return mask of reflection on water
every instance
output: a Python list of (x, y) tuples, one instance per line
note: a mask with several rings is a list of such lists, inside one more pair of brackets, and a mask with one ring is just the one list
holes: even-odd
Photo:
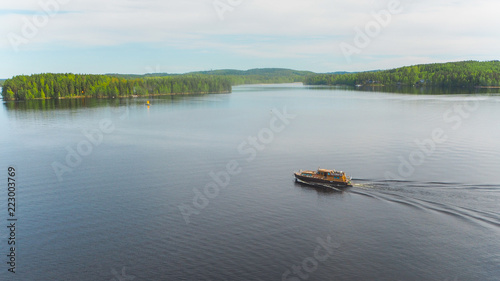
[(448, 88), (424, 86), (390, 85), (392, 86), (374, 86), (366, 85), (358, 87), (349, 86), (341, 85), (336, 86), (305, 86), (312, 90), (333, 89), (351, 91), (373, 92), (396, 93), (400, 94), (423, 95), (462, 95), (460, 94), (469, 95), (496, 95), (500, 94), (500, 88)]
[(25, 101), (8, 101), (3, 103), (6, 109), (11, 110), (31, 110), (35, 111), (42, 110), (61, 110), (86, 108), (110, 107), (132, 105), (144, 105), (148, 99), (152, 104), (156, 101), (161, 101), (161, 103), (181, 103), (186, 101), (187, 97), (191, 103), (195, 99), (200, 98), (202, 99), (208, 95), (166, 95), (164, 96), (157, 96), (146, 98), (127, 98), (105, 99), (85, 98), (63, 99), (29, 100)]
[[(80, 99), (9, 102), (0, 107), (0, 167), (15, 165), (18, 171), (20, 216), (20, 280), (111, 280), (122, 267), (137, 280), (281, 280), (283, 272), (314, 254), (318, 238), (332, 237), (340, 246), (308, 276), (309, 280), (497, 280), (499, 275), (500, 195), (500, 129), (500, 99), (495, 95), (405, 95), (287, 84), (238, 86), (228, 95), (170, 96), (150, 98), (151, 107), (145, 105), (147, 99)], [(345, 171), (353, 177), (353, 187), (338, 190), (294, 183), (293, 171), (317, 166)], [(385, 172), (397, 173), (402, 159), (408, 160), (419, 147), (415, 141), (429, 138), (436, 127), (442, 128), (448, 136), (407, 178), (386, 181)], [(273, 107), (297, 116), (259, 150), (252, 161), (238, 151), (239, 145), (254, 136), (269, 126)], [(241, 164), (242, 172), (231, 177), (228, 185), (202, 199), (203, 189), (213, 180), (209, 173), (226, 170), (226, 164), (234, 160)], [(55, 161), (66, 164), (69, 153), (90, 139), (100, 139), (76, 166), (71, 166), (60, 183), (51, 165)], [(461, 127), (454, 129), (443, 118), (443, 114), (456, 105), (472, 99), (478, 102), (478, 109), (462, 119)], [(187, 225), (179, 208), (181, 204), (198, 206)], [(99, 122), (110, 118), (115, 129), (99, 138)]]

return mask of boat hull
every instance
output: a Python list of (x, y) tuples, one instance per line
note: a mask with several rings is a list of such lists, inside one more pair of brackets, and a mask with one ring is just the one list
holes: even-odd
[(294, 173), (296, 181), (299, 181), (308, 184), (315, 185), (319, 184), (322, 185), (326, 185), (338, 187), (350, 187), (353, 185), (349, 182), (331, 181), (316, 177), (305, 176), (299, 175), (301, 174)]

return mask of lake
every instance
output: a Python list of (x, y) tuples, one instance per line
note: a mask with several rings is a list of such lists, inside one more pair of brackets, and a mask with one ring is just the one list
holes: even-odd
[[(500, 270), (500, 94), (396, 94), (335, 88), (309, 87), (298, 84), (236, 86), (231, 94), (154, 97), (146, 107), (146, 99), (76, 100), (11, 102), (0, 105), (0, 166), (2, 170), (2, 221), (8, 227), (7, 196), (8, 167), (16, 171), (15, 274), (8, 272), (9, 234), (4, 225), (1, 244), (2, 264), (0, 280), (444, 280), (499, 280)], [(293, 171), (319, 168), (342, 170), (353, 177), (354, 187), (343, 190), (307, 186), (294, 182)]]

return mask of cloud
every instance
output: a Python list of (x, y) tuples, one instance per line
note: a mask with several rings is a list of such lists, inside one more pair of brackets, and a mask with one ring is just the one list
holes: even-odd
[[(392, 15), (390, 23), (361, 50), (350, 64), (345, 60), (339, 46), (342, 42), (352, 44), (356, 34), (355, 28), (364, 29), (366, 25), (374, 20), (373, 14), (386, 9), (391, 0), (383, 1), (361, 0), (354, 1), (326, 0), (295, 1), (291, 0), (242, 0), (224, 12), (222, 21), (214, 5), (215, 1), (228, 4), (227, 0), (106, 0), (30, 0), (4, 2), (0, 11), (1, 38), (8, 38), (8, 33), (23, 36), (22, 32), (27, 22), (33, 23), (33, 17), (38, 16), (52, 3), (59, 2), (58, 13), (50, 16), (46, 24), (38, 28), (36, 34), (20, 47), (22, 51), (85, 48), (112, 47), (127, 44), (140, 44), (160, 48), (174, 48), (187, 51), (192, 50), (209, 53), (213, 51), (224, 52), (244, 58), (281, 59), (321, 61), (323, 65), (339, 65), (339, 69), (358, 67), (365, 63), (365, 68), (373, 64), (390, 65), (406, 60), (410, 62), (431, 61), (436, 58), (481, 57), (492, 57), (497, 54), (495, 48), (500, 42), (500, 19), (496, 14), (500, 7), (500, 2), (493, 0), (466, 1), (458, 0), (417, 1), (401, 0), (402, 13)], [(0, 49), (8, 50), (12, 47), (9, 40), (0, 40)]]

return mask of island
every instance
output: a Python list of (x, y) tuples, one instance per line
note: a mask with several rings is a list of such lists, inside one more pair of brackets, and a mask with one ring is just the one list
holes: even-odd
[(193, 72), (182, 74), (154, 73), (141, 75), (129, 74), (106, 74), (102, 75), (63, 73), (65, 74), (50, 73), (27, 75), (19, 75), (5, 80), (2, 90), (2, 95), (4, 100), (59, 99), (64, 98), (80, 98), (84, 97), (97, 98), (117, 98), (147, 96), (164, 95), (189, 94), (230, 93), (233, 85), (264, 83), (275, 83), (302, 82), (306, 76), (315, 73), (307, 71), (301, 71), (279, 68), (264, 68), (266, 69), (236, 70), (230, 69)]

